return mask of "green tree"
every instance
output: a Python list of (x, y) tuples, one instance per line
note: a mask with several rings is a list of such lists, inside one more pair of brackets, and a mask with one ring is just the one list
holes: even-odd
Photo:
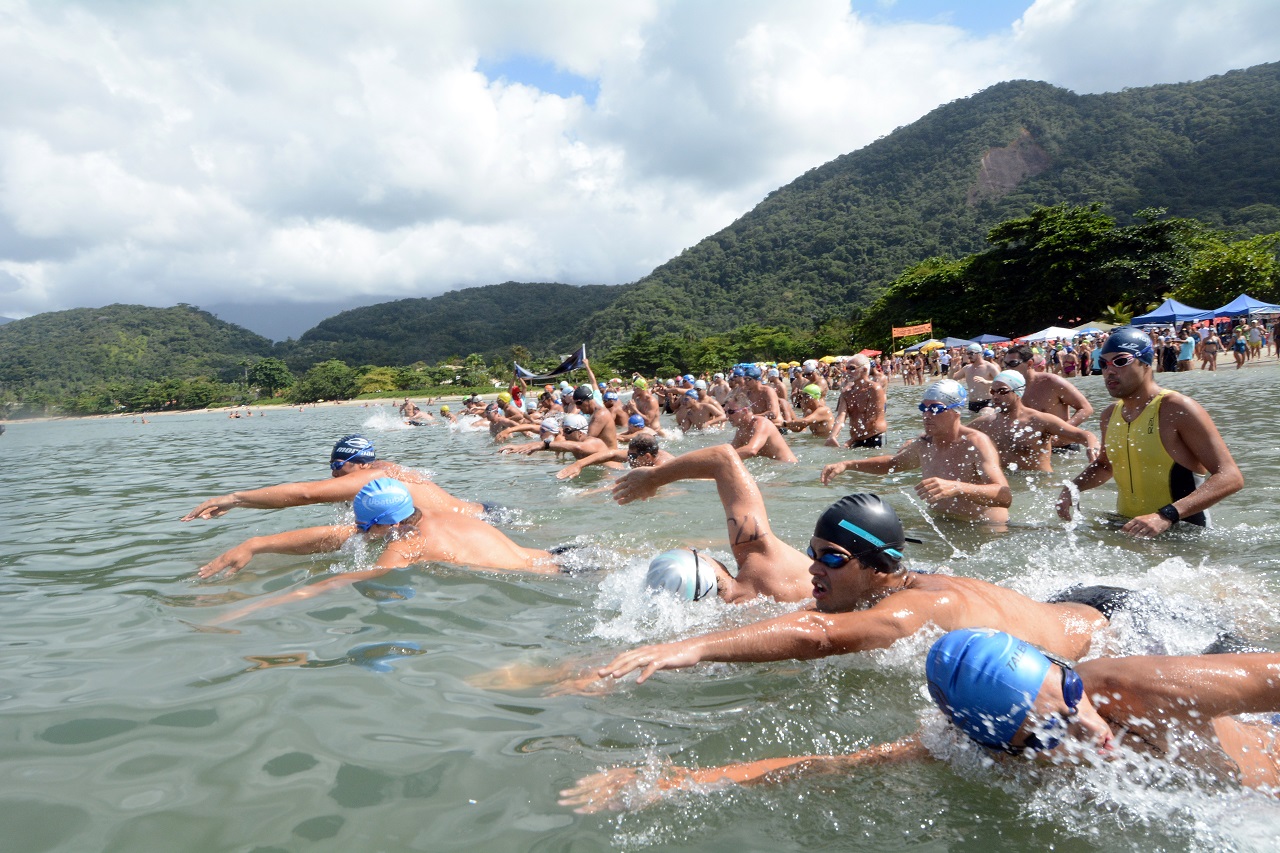
[(248, 381), (250, 385), (259, 389), (262, 394), (268, 397), (273, 397), (279, 392), (292, 386), (297, 381), (283, 360), (272, 357), (268, 357), (255, 362), (249, 370)]
[(357, 372), (340, 360), (332, 359), (314, 365), (289, 391), (289, 401), (297, 403), (306, 403), (324, 400), (343, 400), (353, 398), (358, 392), (358, 377)]
[(1175, 291), (1174, 297), (1187, 304), (1208, 309), (1219, 307), (1245, 292), (1264, 301), (1274, 301), (1280, 297), (1280, 262), (1277, 258), (1277, 248), (1280, 244), (1280, 231), (1234, 242), (1215, 240), (1204, 246), (1195, 256), (1185, 283)]

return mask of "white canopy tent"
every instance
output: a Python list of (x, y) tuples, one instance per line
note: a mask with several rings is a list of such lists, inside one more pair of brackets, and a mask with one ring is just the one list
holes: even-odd
[(1024, 342), (1037, 342), (1054, 339), (1065, 340), (1071, 339), (1079, 334), (1075, 330), (1061, 327), (1051, 326), (1038, 332), (1020, 337), (1016, 340)]

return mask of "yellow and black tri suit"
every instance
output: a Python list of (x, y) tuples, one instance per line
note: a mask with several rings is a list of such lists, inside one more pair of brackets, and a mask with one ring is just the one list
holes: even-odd
[[(1122, 403), (1116, 403), (1107, 427), (1105, 448), (1119, 492), (1117, 504), (1118, 513), (1129, 518), (1153, 513), (1191, 493), (1202, 479), (1183, 466), (1174, 461), (1164, 447), (1160, 437), (1159, 414), (1163, 398), (1170, 393), (1167, 389), (1159, 392), (1132, 422), (1126, 422), (1122, 415)], [(1182, 517), (1183, 522), (1203, 526), (1209, 523), (1205, 512)]]

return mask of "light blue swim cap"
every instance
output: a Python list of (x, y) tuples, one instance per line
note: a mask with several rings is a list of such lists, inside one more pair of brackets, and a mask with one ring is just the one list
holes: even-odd
[(1003, 370), (993, 377), (992, 382), (1002, 382), (1008, 385), (1011, 389), (1018, 397), (1022, 397), (1025, 390), (1026, 381), (1020, 372), (1013, 370)]
[(949, 632), (935, 642), (927, 655), (926, 674), (929, 692), (934, 701), (953, 723), (979, 744), (996, 749), (1006, 749), (1026, 718), (1052, 664), (1037, 648), (1008, 634), (988, 629), (962, 629)]
[(749, 379), (760, 380), (763, 375), (761, 370), (756, 364), (743, 364), (743, 376)]
[(650, 561), (646, 577), (646, 588), (652, 590), (665, 590), (676, 594), (685, 600), (696, 601), (716, 592), (718, 588), (714, 564), (705, 559), (701, 559), (696, 550), (677, 548), (659, 554)]
[(397, 480), (390, 478), (378, 478), (365, 485), (354, 498), (353, 505), (357, 526), (362, 530), (366, 530), (372, 525), (391, 525), (396, 524), (410, 517), (414, 511), (412, 498), (407, 488)]
[(967, 404), (968, 398), (968, 393), (965, 386), (952, 379), (942, 379), (934, 382), (925, 388), (922, 400), (931, 400), (943, 403), (950, 407), (956, 407)]

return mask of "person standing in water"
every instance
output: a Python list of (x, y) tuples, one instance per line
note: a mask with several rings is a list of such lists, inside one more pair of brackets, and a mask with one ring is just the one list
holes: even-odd
[[(1190, 397), (1157, 386), (1152, 367), (1154, 352), (1148, 336), (1134, 327), (1125, 327), (1113, 331), (1101, 349), (1104, 382), (1110, 396), (1117, 400), (1102, 413), (1102, 453), (1071, 481), (1077, 491), (1086, 491), (1114, 479), (1118, 488), (1117, 513), (1130, 519), (1121, 530), (1136, 537), (1156, 537), (1181, 522), (1207, 527), (1207, 509), (1243, 488), (1244, 478), (1208, 413)], [(1058, 515), (1070, 521), (1075, 499), (1070, 487), (1064, 487), (1058, 501)]]

